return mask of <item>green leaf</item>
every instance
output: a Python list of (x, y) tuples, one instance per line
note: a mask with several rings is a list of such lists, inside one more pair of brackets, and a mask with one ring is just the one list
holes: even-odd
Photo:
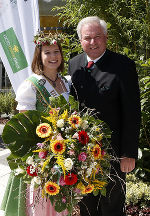
[(97, 196), (99, 194), (99, 190), (94, 190), (93, 193), (94, 196)]
[(61, 111), (66, 110), (64, 109), (69, 109), (69, 105), (66, 101), (64, 97), (61, 95), (57, 97), (50, 97), (50, 101), (51, 107), (56, 108), (60, 108), (61, 106)]
[(53, 196), (49, 196), (49, 200), (50, 199), (52, 206), (54, 203), (54, 197)]
[(105, 187), (100, 190), (100, 191), (102, 195), (106, 197), (106, 188)]
[(75, 100), (73, 96), (70, 95), (69, 98), (69, 103), (72, 110), (74, 110), (78, 111), (79, 109), (79, 102)]
[(12, 154), (10, 154), (7, 158), (8, 163), (11, 170), (13, 170), (18, 168), (18, 164), (20, 164), (22, 162), (21, 158), (17, 158)]
[(37, 136), (35, 132), (36, 131), (36, 127), (40, 124), (41, 120), (41, 112), (35, 111), (26, 111), (28, 112), (18, 114), (13, 117), (12, 118), (5, 126), (2, 134), (2, 138), (5, 144), (7, 144), (7, 148), (9, 148), (10, 149), (13, 156), (22, 157), (23, 157), (27, 154), (28, 154), (34, 149), (35, 149), (37, 143), (42, 141), (42, 139)]
[(56, 202), (55, 205), (55, 209), (57, 212), (61, 212), (65, 210), (66, 209), (66, 205), (67, 204), (60, 202), (60, 200)]

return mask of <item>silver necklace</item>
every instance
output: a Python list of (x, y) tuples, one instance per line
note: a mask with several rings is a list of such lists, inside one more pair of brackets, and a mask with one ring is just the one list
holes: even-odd
[(48, 79), (52, 84), (55, 89), (56, 85), (56, 82), (58, 78), (58, 73), (55, 80), (52, 80), (48, 77), (44, 75), (44, 77)]

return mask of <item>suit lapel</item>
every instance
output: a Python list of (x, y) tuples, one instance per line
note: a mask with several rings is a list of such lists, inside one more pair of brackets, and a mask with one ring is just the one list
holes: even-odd
[(80, 64), (81, 68), (85, 68), (87, 64), (87, 57), (86, 53), (83, 53), (81, 57), (81, 61)]

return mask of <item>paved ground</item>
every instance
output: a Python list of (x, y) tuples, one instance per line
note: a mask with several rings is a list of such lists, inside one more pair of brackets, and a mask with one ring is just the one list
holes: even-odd
[[(1, 137), (1, 136), (3, 129), (4, 125), (0, 124), (0, 206), (1, 204), (5, 190), (7, 183), (10, 171), (10, 169), (7, 163), (7, 160), (6, 159), (10, 152), (9, 151), (9, 150), (4, 148), (3, 143)], [(4, 215), (2, 210), (1, 212), (0, 210), (0, 216), (3, 216)]]

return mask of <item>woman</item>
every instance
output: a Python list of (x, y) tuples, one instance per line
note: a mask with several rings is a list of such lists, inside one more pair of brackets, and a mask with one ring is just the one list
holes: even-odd
[[(34, 41), (36, 45), (32, 65), (32, 70), (34, 74), (32, 75), (20, 85), (17, 92), (16, 99), (18, 103), (17, 108), (20, 112), (24, 112), (28, 110), (34, 110), (45, 111), (49, 102), (49, 96), (58, 97), (61, 93), (68, 102), (69, 94), (69, 85), (67, 80), (58, 73), (62, 72), (64, 68), (64, 61), (61, 47), (60, 42), (62, 40), (62, 36), (57, 34), (49, 34), (39, 33), (36, 37)], [(5, 215), (10, 216), (48, 216), (62, 216), (67, 215), (66, 211), (59, 213), (55, 212), (54, 207), (51, 205), (50, 200), (43, 199), (42, 196), (36, 203), (37, 193), (33, 188), (33, 186), (28, 187), (26, 195), (26, 202), (24, 198), (25, 185), (13, 176), (11, 176), (9, 181), (9, 185), (7, 191), (5, 195), (5, 199), (3, 202), (3, 210), (5, 210)], [(18, 198), (14, 200), (14, 196)], [(12, 183), (12, 178), (14, 183)], [(12, 188), (16, 188), (13, 190)]]

